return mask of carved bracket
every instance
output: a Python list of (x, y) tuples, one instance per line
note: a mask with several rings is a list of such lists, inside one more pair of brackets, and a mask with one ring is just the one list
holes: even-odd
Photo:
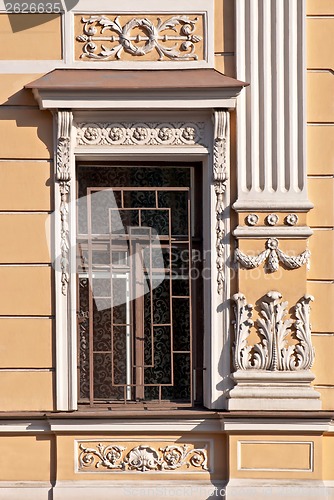
[(293, 320), (286, 319), (288, 302), (281, 302), (282, 296), (278, 291), (272, 291), (266, 294), (266, 300), (260, 303), (260, 316), (256, 322), (261, 341), (252, 346), (248, 344), (247, 340), (250, 334), (250, 327), (254, 324), (252, 320), (253, 312), (253, 306), (247, 303), (244, 295), (240, 293), (233, 295), (235, 320), (234, 325), (235, 338), (234, 353), (234, 365), (237, 370), (247, 370), (251, 369), (277, 371), (309, 370), (313, 363), (315, 354), (311, 339), (310, 310), (310, 303), (314, 298), (306, 294), (294, 307), (296, 319), (294, 325), (295, 336), (298, 341), (297, 345), (288, 345), (287, 338), (292, 332)]
[(58, 182), (60, 194), (60, 221), (61, 219), (60, 229), (61, 233), (60, 244), (61, 259), (60, 260), (61, 272), (62, 294), (66, 296), (69, 280), (69, 250), (70, 246), (69, 239), (69, 223), (68, 219), (69, 215), (68, 205), (69, 201), (70, 185), (71, 178), (70, 175), (70, 138), (72, 123), (72, 113), (68, 111), (58, 111), (58, 130), (56, 154), (56, 181)]
[(217, 255), (216, 259), (217, 273), (217, 289), (219, 294), (222, 294), (224, 285), (224, 268), (225, 264), (224, 245), (223, 241), (225, 234), (224, 211), (224, 196), (226, 189), (228, 178), (228, 166), (227, 162), (229, 133), (229, 111), (215, 111), (215, 126), (213, 152), (213, 177), (216, 196), (216, 251)]
[(208, 460), (206, 448), (191, 448), (188, 444), (180, 445), (170, 445), (156, 449), (148, 445), (141, 445), (128, 450), (124, 447), (116, 444), (104, 445), (100, 443), (94, 448), (89, 448), (80, 443), (79, 448), (81, 452), (79, 456), (79, 470), (82, 470), (103, 467), (110, 470), (137, 471), (144, 472), (148, 471), (161, 470), (169, 471), (178, 469), (184, 466), (188, 468), (195, 468), (204, 471), (208, 471)]
[[(159, 62), (165, 58), (177, 60), (197, 60), (198, 56), (195, 52), (195, 45), (203, 39), (195, 33), (198, 18), (191, 18), (187, 16), (174, 16), (163, 22), (159, 17), (156, 24), (146, 18), (133, 18), (122, 27), (119, 16), (113, 20), (105, 16), (91, 16), (88, 18), (82, 17), (83, 26), (83, 34), (76, 37), (77, 41), (84, 43), (83, 52), (80, 57), (101, 60), (120, 59), (123, 51), (135, 57), (145, 56), (155, 49), (159, 55)], [(100, 42), (100, 52), (95, 42)], [(109, 42), (110, 46), (106, 46), (103, 42)], [(109, 37), (106, 32), (110, 32)], [(172, 41), (172, 45), (167, 44)]]
[(235, 263), (239, 263), (240, 267), (247, 269), (253, 269), (259, 267), (264, 262), (266, 262), (266, 270), (271, 273), (278, 271), (280, 261), (287, 269), (296, 269), (306, 264), (309, 270), (309, 261), (311, 253), (308, 249), (296, 256), (289, 256), (278, 248), (279, 243), (276, 238), (269, 238), (266, 243), (266, 249), (256, 256), (250, 256), (237, 249), (235, 251), (234, 257)]

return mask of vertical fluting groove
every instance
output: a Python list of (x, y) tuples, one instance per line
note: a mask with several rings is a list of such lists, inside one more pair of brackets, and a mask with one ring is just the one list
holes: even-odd
[(272, 81), (275, 80), (275, 74), (272, 74), (271, 57), (271, 42), (273, 35), (271, 21), (271, 8), (272, 0), (262, 0), (263, 2), (262, 20), (263, 24), (262, 28), (263, 32), (263, 106), (263, 164), (261, 165), (260, 178), (260, 185), (263, 191), (264, 190), (272, 191), (272, 125), (274, 121), (272, 110)]
[(284, 153), (285, 145), (284, 137), (285, 131), (284, 100), (285, 93), (284, 90), (284, 71), (285, 67), (284, 60), (284, 5), (282, 0), (276, 0), (275, 5), (276, 9), (275, 14), (275, 31), (276, 53), (274, 63), (273, 73), (276, 71), (274, 80), (275, 82), (276, 105), (273, 112), (276, 113), (276, 120), (274, 120), (276, 131), (276, 137), (274, 138), (276, 150), (276, 160), (273, 164), (273, 179), (276, 178), (273, 182), (276, 191), (284, 191), (284, 186), (285, 178), (284, 173), (285, 157)]
[(290, 59), (289, 63), (290, 77), (290, 120), (291, 124), (290, 143), (290, 176), (291, 174), (290, 186), (294, 191), (298, 191), (298, 110), (298, 44), (297, 46), (298, 38), (297, 30), (298, 26), (297, 19), (298, 0), (290, 0), (289, 6), (290, 8), (289, 24), (290, 44)]
[[(238, 169), (241, 174), (238, 177), (238, 181), (241, 192), (247, 192), (249, 189), (250, 175), (247, 166), (248, 161), (247, 154), (247, 124), (246, 101), (246, 95), (249, 91), (244, 91), (239, 97), (237, 105), (238, 125), (238, 148), (237, 155)], [(236, 35), (236, 62), (237, 78), (242, 81), (247, 81), (246, 68), (246, 52), (247, 40), (245, 20), (246, 20), (245, 5), (245, 0), (236, 0), (236, 18), (238, 23), (238, 27)]]
[(284, 148), (284, 164), (284, 180), (283, 191), (289, 190), (290, 186), (290, 165), (291, 157), (290, 152), (291, 134), (290, 107), (291, 101), (290, 90), (290, 57), (289, 53), (290, 47), (290, 22), (286, 22), (289, 20), (289, 5), (292, 0), (284, 0), (284, 87), (285, 91), (284, 96), (284, 117), (285, 125)]
[[(279, 75), (278, 60), (278, 47), (279, 45), (277, 19), (277, 4), (276, 0), (272, 0), (271, 21), (272, 40), (271, 49), (271, 61), (272, 83), (272, 99), (271, 103), (272, 107), (272, 113), (277, 115), (278, 109), (277, 103), (278, 101), (278, 79)], [(272, 191), (277, 191), (278, 152), (279, 145), (278, 142), (278, 137), (279, 127), (278, 120), (272, 120), (271, 135), (272, 150), (271, 151), (271, 161)]]
[[(245, 153), (246, 157), (246, 162), (245, 166), (246, 170), (246, 179), (248, 191), (251, 191), (253, 187), (252, 155), (252, 134), (251, 130), (253, 125), (252, 120), (252, 100), (253, 86), (252, 85), (246, 89), (246, 104), (245, 108), (246, 112), (246, 149)], [(250, 41), (251, 35), (251, 4), (246, 0), (244, 12), (245, 28), (245, 48), (244, 46), (245, 54), (245, 71), (246, 81), (251, 83), (251, 56), (252, 58)]]
[(266, 41), (265, 36), (265, 31), (266, 29), (264, 19), (264, 4), (265, 0), (258, 0), (258, 81), (259, 103), (259, 138), (258, 175), (258, 182), (259, 190), (263, 191), (264, 187), (265, 163), (265, 108), (266, 104), (265, 93), (266, 85), (265, 78), (266, 74), (265, 61), (265, 48), (264, 46)]
[(298, 63), (297, 67), (298, 89), (298, 187), (301, 192), (306, 188), (306, 156), (305, 152), (306, 142), (306, 115), (305, 111), (306, 107), (305, 99), (306, 75), (306, 42), (305, 31), (306, 13), (305, 2), (297, 2), (297, 18), (298, 28), (297, 51)]
[(251, 158), (252, 180), (252, 188), (256, 191), (260, 191), (259, 174), (259, 138), (260, 134), (259, 111), (259, 59), (258, 55), (259, 35), (259, 19), (258, 2), (254, 1), (249, 3), (250, 5), (250, 46), (251, 54), (249, 62), (249, 66), (251, 87), (251, 120), (252, 124), (249, 132), (251, 135)]

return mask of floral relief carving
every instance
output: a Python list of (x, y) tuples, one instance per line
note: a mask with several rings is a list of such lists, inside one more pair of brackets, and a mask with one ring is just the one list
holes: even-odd
[(217, 286), (218, 293), (222, 294), (224, 286), (224, 270), (225, 262), (224, 241), (225, 233), (224, 210), (224, 196), (226, 189), (228, 178), (227, 151), (227, 147), (229, 123), (229, 114), (225, 111), (215, 111), (215, 132), (213, 150), (213, 177), (216, 196), (216, 246)]
[(69, 250), (70, 246), (69, 239), (69, 224), (68, 220), (69, 214), (68, 204), (69, 200), (70, 184), (71, 179), (70, 172), (70, 138), (72, 115), (69, 111), (60, 111), (58, 114), (58, 135), (56, 153), (56, 179), (59, 185), (60, 199), (60, 233), (61, 231), (60, 245), (61, 259), (60, 257), (61, 274), (62, 294), (66, 296), (69, 280)]
[(273, 213), (271, 214), (270, 214), (266, 217), (266, 221), (268, 225), (273, 226), (274, 226), (278, 223), (279, 219), (278, 215)]
[(297, 224), (299, 219), (297, 214), (290, 213), (292, 214), (287, 215), (285, 219), (286, 224), (293, 226)]
[[(83, 29), (83, 34), (76, 37), (76, 40), (84, 44), (80, 57), (100, 60), (121, 59), (123, 51), (135, 57), (145, 56), (155, 50), (157, 52), (159, 62), (165, 58), (175, 60), (197, 60), (198, 56), (195, 52), (195, 45), (202, 40), (202, 36), (195, 33), (198, 21), (196, 17), (192, 18), (180, 15), (171, 17), (164, 21), (158, 17), (155, 23), (146, 18), (133, 18), (122, 26), (119, 16), (112, 19), (106, 16), (98, 16), (82, 17)], [(104, 43), (108, 41), (108, 46)]]
[(259, 220), (259, 219), (258, 215), (254, 214), (248, 214), (246, 218), (246, 223), (251, 226), (253, 226), (257, 224)]
[(242, 267), (246, 269), (253, 269), (259, 267), (262, 263), (266, 262), (266, 270), (271, 273), (276, 272), (279, 268), (279, 261), (288, 269), (297, 269), (304, 265), (309, 266), (310, 252), (308, 249), (296, 256), (289, 256), (278, 248), (279, 243), (276, 238), (269, 238), (266, 243), (266, 250), (255, 256), (251, 256), (244, 253), (237, 249), (235, 251), (234, 257), (235, 263), (238, 263)]
[(110, 145), (184, 145), (190, 145), (203, 144), (204, 126), (204, 122), (190, 123), (186, 122), (153, 123), (148, 122), (146, 123), (79, 123), (77, 131), (77, 145), (81, 146)]
[[(235, 302), (233, 307), (235, 318), (234, 323), (235, 340), (233, 357), (236, 370), (246, 370), (250, 369), (278, 371), (310, 370), (314, 360), (314, 350), (311, 340), (310, 307), (310, 303), (314, 298), (309, 295), (304, 295), (294, 308), (296, 321), (286, 317), (288, 303), (282, 301), (282, 295), (276, 291), (266, 293), (265, 300), (260, 303), (260, 314), (255, 324), (262, 341), (250, 346), (247, 340), (250, 334), (250, 329), (254, 324), (253, 319), (253, 306), (247, 303), (245, 296), (241, 293), (235, 294), (231, 299)], [(298, 342), (294, 345), (288, 345), (288, 338), (293, 332)]]
[(172, 471), (182, 467), (193, 468), (204, 471), (208, 471), (208, 460), (206, 448), (192, 448), (188, 444), (178, 445), (174, 444), (156, 449), (151, 446), (143, 444), (127, 450), (124, 446), (114, 444), (104, 445), (99, 443), (94, 447), (86, 447), (82, 443), (78, 445), (80, 450), (79, 459), (79, 471), (89, 469), (88, 471), (102, 467), (111, 470), (136, 471), (142, 472), (158, 470), (161, 471)]

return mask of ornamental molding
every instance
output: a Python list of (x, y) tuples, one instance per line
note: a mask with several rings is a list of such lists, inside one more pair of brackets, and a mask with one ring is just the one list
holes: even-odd
[(224, 197), (227, 185), (228, 177), (228, 160), (229, 120), (229, 112), (220, 110), (215, 112), (215, 125), (213, 151), (213, 174), (214, 186), (216, 197), (216, 247), (217, 287), (218, 294), (223, 294), (225, 275), (224, 271), (225, 263), (224, 240), (225, 235), (224, 204)]
[[(80, 57), (98, 60), (108, 60), (113, 59), (120, 60), (123, 52), (135, 57), (145, 56), (155, 50), (158, 54), (158, 60), (168, 59), (185, 61), (190, 60), (197, 60), (198, 56), (195, 51), (195, 45), (202, 40), (202, 36), (195, 34), (199, 17), (190, 17), (183, 15), (179, 16), (175, 15), (164, 21), (158, 17), (154, 23), (147, 18), (133, 18), (122, 26), (119, 15), (113, 19), (106, 16), (98, 16), (82, 17), (83, 33), (75, 38), (79, 42), (84, 43)], [(142, 33), (138, 35), (138, 29)], [(167, 44), (172, 41), (172, 45)]]
[(130, 449), (118, 444), (106, 444), (99, 443), (94, 447), (87, 447), (81, 443), (79, 447), (78, 467), (80, 471), (85, 471), (90, 472), (94, 469), (104, 468), (110, 470), (135, 471), (141, 472), (154, 471), (174, 471), (184, 466), (188, 468), (193, 468), (200, 471), (208, 471), (208, 460), (206, 448), (191, 448), (191, 446), (186, 444), (180, 445), (170, 445), (156, 449), (149, 445), (143, 444)]
[(271, 273), (278, 271), (280, 262), (288, 269), (296, 269), (306, 264), (309, 270), (309, 262), (311, 253), (308, 249), (296, 256), (289, 256), (278, 248), (279, 242), (276, 238), (269, 238), (266, 243), (266, 250), (255, 256), (251, 256), (242, 252), (237, 248), (234, 254), (234, 262), (244, 269), (253, 269), (258, 267), (265, 262), (265, 270)]
[(58, 130), (56, 152), (56, 181), (58, 182), (60, 195), (60, 205), (59, 209), (60, 215), (60, 248), (61, 286), (62, 294), (66, 296), (69, 282), (69, 250), (70, 246), (69, 239), (69, 199), (71, 175), (70, 174), (70, 151), (71, 143), (70, 139), (71, 133), (73, 114), (69, 111), (59, 111), (57, 116), (58, 122)]
[[(253, 306), (247, 303), (245, 296), (241, 293), (233, 295), (232, 299), (234, 303), (233, 307), (235, 318), (233, 322), (235, 337), (233, 357), (235, 370), (251, 370), (249, 369), (276, 371), (286, 371), (309, 370), (313, 364), (315, 355), (311, 339), (310, 308), (310, 302), (314, 300), (311, 295), (304, 295), (294, 308), (295, 321), (287, 317), (287, 302), (283, 302), (281, 293), (274, 290), (266, 294), (264, 301), (260, 302), (260, 310), (259, 317), (254, 323), (253, 318)], [(248, 339), (252, 326), (257, 326), (257, 331), (262, 340), (254, 345), (248, 345)], [(292, 336), (298, 342), (294, 345), (288, 345), (288, 338)]]
[(77, 124), (77, 146), (99, 146), (104, 145), (121, 146), (125, 145), (140, 146), (183, 146), (204, 145), (204, 140), (205, 122), (163, 122), (159, 123), (155, 122), (118, 123), (103, 123), (83, 122)]

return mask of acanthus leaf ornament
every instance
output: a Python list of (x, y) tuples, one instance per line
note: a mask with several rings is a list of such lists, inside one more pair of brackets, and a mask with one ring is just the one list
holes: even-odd
[(175, 470), (185, 465), (189, 468), (191, 465), (197, 468), (201, 468), (203, 470), (208, 470), (207, 457), (206, 449), (200, 449), (196, 448), (188, 450), (190, 449), (185, 443), (183, 446), (173, 445), (167, 446), (159, 449), (163, 454), (161, 465), (161, 470)]
[(215, 126), (213, 152), (213, 174), (214, 186), (216, 197), (216, 247), (217, 287), (218, 295), (223, 293), (225, 275), (224, 274), (225, 259), (224, 244), (225, 230), (224, 213), (224, 195), (226, 190), (228, 178), (228, 168), (227, 163), (229, 132), (229, 112), (220, 110), (215, 112)]
[[(121, 462), (122, 454), (125, 449), (123, 446), (113, 445), (103, 446), (100, 442), (96, 448), (92, 448), (84, 447), (81, 443), (79, 446), (81, 453), (79, 457), (79, 467), (89, 467), (95, 463), (95, 467), (98, 468), (101, 466), (110, 469), (120, 469), (124, 470), (125, 464)], [(100, 460), (96, 460), (97, 457)]]
[[(276, 291), (267, 292), (265, 299), (260, 304), (259, 318), (253, 324), (253, 307), (247, 303), (245, 296), (241, 293), (235, 294), (232, 298), (235, 304), (233, 308), (235, 316), (234, 327), (235, 338), (234, 349), (234, 365), (236, 370), (247, 370), (251, 369), (273, 371), (285, 371), (308, 370), (312, 367), (314, 359), (314, 349), (311, 342), (310, 309), (310, 303), (314, 298), (305, 294), (294, 308), (296, 317), (295, 321), (287, 317), (287, 302), (282, 301), (282, 294)], [(250, 329), (253, 325), (257, 326), (261, 341), (250, 346), (247, 340), (251, 332)], [(298, 342), (294, 345), (288, 345), (288, 339), (294, 331)]]
[(110, 470), (135, 471), (141, 472), (156, 471), (174, 471), (182, 467), (193, 468), (204, 471), (208, 471), (208, 459), (206, 447), (202, 448), (194, 448), (187, 444), (180, 445), (172, 444), (156, 449), (150, 445), (144, 444), (128, 449), (125, 447), (115, 443), (105, 444), (99, 443), (94, 447), (88, 447), (80, 442), (79, 447), (78, 467), (80, 471), (86, 470), (89, 472), (95, 469), (104, 468)]
[(289, 256), (278, 248), (279, 243), (276, 238), (271, 238), (266, 241), (266, 249), (259, 254), (255, 256), (248, 255), (242, 252), (238, 249), (235, 250), (234, 257), (234, 261), (242, 267), (246, 269), (253, 269), (259, 267), (262, 263), (266, 262), (266, 270), (271, 273), (278, 271), (280, 262), (288, 269), (296, 269), (306, 264), (307, 268), (309, 268), (309, 262), (311, 253), (308, 249), (296, 256)]
[[(163, 22), (159, 17), (156, 24), (146, 18), (133, 18), (122, 27), (119, 15), (113, 20), (106, 16), (92, 16), (88, 18), (82, 17), (83, 29), (83, 34), (76, 37), (77, 41), (84, 43), (80, 58), (87, 58), (99, 60), (121, 59), (123, 51), (135, 57), (142, 57), (156, 49), (159, 62), (165, 58), (177, 60), (197, 60), (198, 56), (195, 52), (195, 45), (201, 41), (202, 37), (194, 33), (199, 18), (191, 18), (187, 16), (174, 16)], [(143, 34), (131, 33), (139, 28)], [(103, 42), (108, 42), (112, 45), (107, 47)], [(99, 49), (96, 42), (101, 44)], [(176, 42), (171, 45), (167, 42)], [(105, 32), (110, 32), (109, 37)], [(174, 30), (175, 34), (169, 32)]]
[(66, 296), (69, 282), (69, 251), (70, 247), (69, 236), (69, 203), (70, 183), (71, 179), (70, 172), (70, 140), (72, 117), (72, 113), (68, 111), (58, 111), (58, 132), (56, 154), (56, 179), (59, 185), (60, 199), (60, 205), (59, 209), (60, 215), (60, 256), (61, 278), (61, 286), (62, 294)]

